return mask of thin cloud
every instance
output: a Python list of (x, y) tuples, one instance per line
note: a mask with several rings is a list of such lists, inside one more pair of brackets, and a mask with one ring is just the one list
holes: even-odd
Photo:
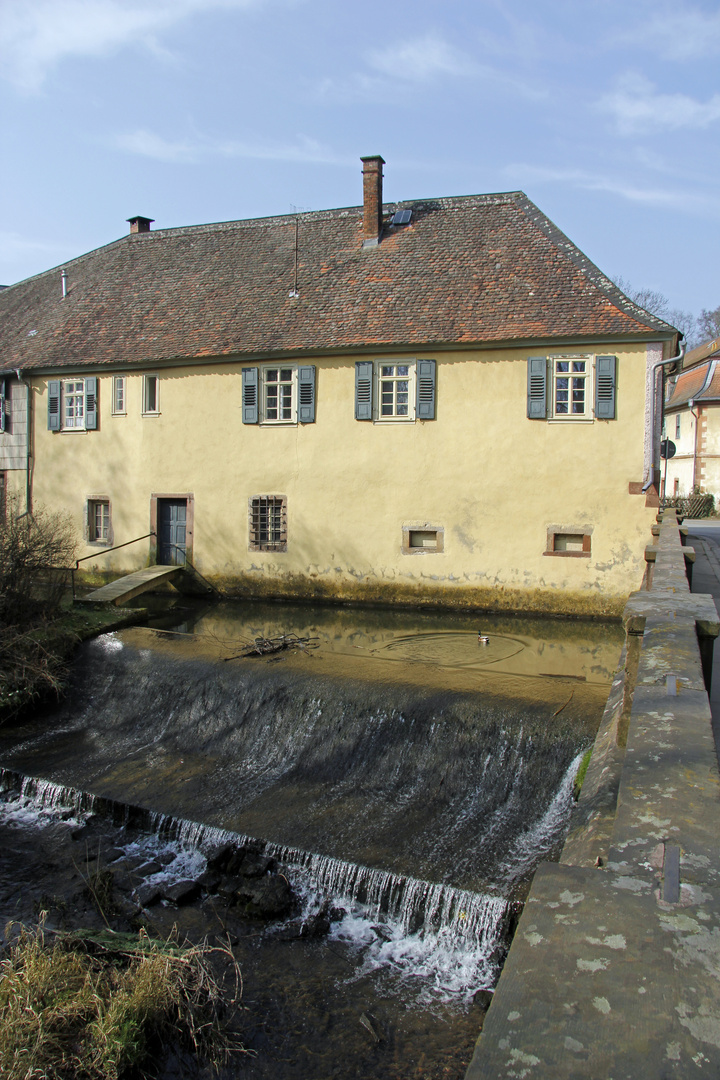
[(681, 8), (656, 13), (647, 21), (617, 35), (614, 40), (640, 48), (652, 50), (663, 57), (674, 61), (691, 59), (707, 55), (716, 56), (720, 48), (720, 11), (707, 12), (694, 8)]
[(669, 94), (658, 93), (654, 85), (642, 75), (630, 73), (620, 79), (616, 90), (602, 97), (598, 103), (598, 109), (614, 118), (618, 131), (623, 135), (689, 128), (705, 128), (720, 119), (720, 94), (716, 94), (704, 103), (682, 93)]
[(367, 54), (368, 65), (388, 78), (424, 82), (439, 75), (461, 76), (475, 74), (476, 67), (469, 57), (434, 35), (428, 35), (396, 44), (381, 50), (374, 50)]
[(29, 261), (33, 263), (36, 259), (44, 265), (49, 261), (59, 262), (67, 257), (67, 248), (57, 244), (52, 244), (23, 235), (16, 232), (0, 231), (0, 279), (2, 284), (9, 284), (19, 280), (18, 271), (20, 276), (24, 276), (24, 268)]
[(19, 89), (28, 92), (38, 91), (49, 71), (61, 61), (70, 57), (102, 57), (127, 46), (143, 45), (159, 53), (163, 51), (154, 36), (192, 14), (214, 8), (248, 8), (263, 0), (146, 0), (142, 4), (134, 0), (4, 0), (0, 24), (0, 72)]
[(680, 190), (655, 188), (624, 182), (587, 171), (574, 169), (550, 168), (517, 163), (508, 166), (503, 170), (505, 174), (524, 184), (530, 181), (567, 184), (577, 188), (585, 190), (606, 192), (631, 202), (653, 206), (700, 210), (706, 212), (710, 209), (718, 210), (717, 202), (709, 197)]
[(193, 142), (168, 140), (147, 129), (137, 129), (131, 132), (118, 135), (113, 141), (115, 147), (130, 153), (169, 163), (190, 163), (209, 158), (219, 157), (303, 163), (320, 163), (344, 166), (355, 160), (339, 154), (331, 148), (308, 136), (299, 135), (295, 142), (274, 143), (237, 140), (218, 140), (204, 139)]
[(318, 97), (349, 100), (365, 99), (380, 102), (409, 96), (416, 92), (418, 86), (429, 86), (441, 80), (447, 81), (460, 79), (490, 82), (495, 90), (501, 86), (522, 97), (535, 100), (547, 96), (545, 91), (530, 86), (504, 70), (479, 61), (432, 33), (398, 42), (383, 48), (370, 51), (363, 58), (369, 70), (357, 71), (343, 78), (326, 77), (315, 85)]
[(116, 147), (129, 153), (150, 158), (158, 161), (178, 163), (195, 161), (199, 157), (197, 148), (187, 143), (172, 142), (146, 129), (138, 129), (134, 131), (118, 135), (114, 141)]
[(45, 252), (50, 253), (62, 250), (58, 245), (53, 245), (43, 241), (33, 239), (14, 232), (0, 231), (0, 261), (10, 261), (20, 256), (35, 252)]

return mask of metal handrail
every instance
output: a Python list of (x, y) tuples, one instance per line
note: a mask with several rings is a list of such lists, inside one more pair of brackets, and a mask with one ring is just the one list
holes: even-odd
[(211, 591), (215, 592), (218, 596), (222, 595), (218, 589), (201, 574), (187, 556), (187, 549), (174, 544), (168, 544), (163, 546), (172, 547), (174, 550), (182, 552), (184, 557), (184, 563), (178, 565), (189, 566), (194, 573), (206, 584)]
[(124, 543), (100, 550), (89, 555), (76, 560), (74, 568), (70, 568), (71, 572), (72, 591), (73, 601), (76, 597), (75, 590), (75, 573), (79, 568), (80, 563), (89, 559), (94, 559), (113, 551), (130, 545), (141, 540), (157, 535), (155, 531), (150, 531), (149, 533)]

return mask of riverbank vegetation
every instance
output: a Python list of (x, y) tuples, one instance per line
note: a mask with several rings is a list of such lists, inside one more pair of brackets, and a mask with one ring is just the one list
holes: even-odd
[(20, 711), (25, 704), (50, 693), (58, 694), (66, 676), (67, 657), (77, 639), (57, 622), (71, 564), (75, 558), (75, 538), (69, 522), (60, 516), (42, 513), (18, 515), (11, 506), (5, 520), (0, 526), (0, 649), (4, 658), (0, 677), (0, 717), (5, 718)]
[(75, 562), (77, 539), (69, 520), (61, 515), (39, 511), (33, 515), (15, 513), (15, 507), (9, 505), (6, 519), (0, 523), (0, 650), (3, 660), (0, 670), (0, 722), (13, 718), (30, 705), (46, 698), (59, 698), (66, 684), (71, 656), (78, 642), (106, 627), (109, 622), (117, 622), (117, 614), (83, 612), (73, 608), (69, 594), (70, 568)]
[(166, 942), (151, 940), (142, 929), (138, 934), (46, 932), (42, 924), (35, 929), (8, 926), (5, 938), (14, 938), (0, 964), (0, 1075), (8, 1080), (25, 1080), (29, 1077), (50, 1077), (54, 1080), (120, 1080), (124, 1077), (147, 1075), (146, 1068), (168, 1045), (179, 1045), (214, 1066), (226, 1061), (232, 1050), (241, 1050), (219, 1021), (224, 994), (215, 979), (210, 959), (214, 951), (203, 945), (184, 945), (172, 938)]

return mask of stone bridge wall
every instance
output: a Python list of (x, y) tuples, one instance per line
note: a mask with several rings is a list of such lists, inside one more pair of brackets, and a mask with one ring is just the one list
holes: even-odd
[(674, 511), (666, 511), (655, 542), (646, 549), (647, 571), (642, 589), (631, 596), (623, 616), (627, 637), (620, 670), (613, 683), (584, 784), (560, 863), (539, 866), (466, 1079), (527, 1078), (546, 1080), (720, 1075), (720, 783), (708, 695), (713, 646), (720, 624), (712, 596), (691, 594), (688, 579), (694, 553), (684, 545)]

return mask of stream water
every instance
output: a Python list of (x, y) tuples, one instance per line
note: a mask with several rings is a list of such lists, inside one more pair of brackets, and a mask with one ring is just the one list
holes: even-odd
[[(89, 809), (71, 788), (148, 809), (143, 844), (174, 845), (173, 859), (195, 858), (227, 835), (253, 838), (286, 868), (308, 911), (324, 897), (345, 910), (324, 944), (283, 943), (274, 930), (253, 941), (242, 961), (260, 999), (289, 994), (285, 965), (301, 963), (306, 983), (292, 992), (306, 1004), (300, 1027), (307, 1055), (292, 1047), (286, 1065), (277, 1044), (256, 1043), (263, 1052), (237, 1075), (312, 1078), (364, 1075), (358, 1017), (365, 1009), (386, 1034), (373, 1048), (372, 1076), (462, 1076), (480, 1021), (473, 1004), (477, 991), (493, 987), (507, 932), (510, 902), (521, 895), (539, 860), (557, 856), (566, 829), (578, 757), (594, 737), (621, 648), (622, 632), (614, 624), (254, 605), (221, 605), (203, 613), (177, 611), (174, 629), (135, 628), (104, 636), (82, 647), (75, 670), (73, 691), (64, 707), (16, 728), (0, 729), (0, 765), (26, 776), (50, 778), (45, 788), (28, 783), (5, 803), (5, 813), (40, 812), (62, 804)], [(296, 633), (318, 647), (267, 658), (238, 658), (245, 642), (282, 633)], [(322, 1054), (307, 1033), (323, 997)], [(359, 1072), (337, 1064), (357, 1060)]]

